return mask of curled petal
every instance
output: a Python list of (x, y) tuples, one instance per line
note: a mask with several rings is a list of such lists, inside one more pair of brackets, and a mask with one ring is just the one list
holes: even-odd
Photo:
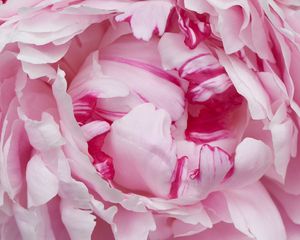
[(156, 110), (152, 104), (143, 104), (135, 108), (121, 119), (114, 121), (104, 143), (103, 150), (106, 154), (112, 157), (115, 169), (115, 176), (114, 180), (118, 183), (131, 190), (149, 192), (161, 196), (167, 196), (169, 192), (172, 172), (175, 166), (175, 153), (170, 133), (171, 120), (168, 114), (163, 110)]
[(168, 16), (172, 7), (171, 3), (164, 1), (160, 1), (139, 2), (135, 2), (130, 5), (125, 9), (125, 13), (118, 15), (116, 18), (117, 21), (123, 21), (129, 19), (132, 29), (133, 33), (136, 38), (146, 40), (146, 41), (150, 39), (152, 35), (155, 30), (156, 30), (160, 36), (164, 33), (166, 27)]
[(270, 148), (266, 144), (261, 141), (251, 138), (246, 138), (239, 144), (236, 150), (234, 162), (234, 172), (232, 176), (225, 184), (228, 184), (228, 187), (243, 187), (254, 183), (260, 179), (266, 172), (270, 167), (272, 163), (272, 153)]

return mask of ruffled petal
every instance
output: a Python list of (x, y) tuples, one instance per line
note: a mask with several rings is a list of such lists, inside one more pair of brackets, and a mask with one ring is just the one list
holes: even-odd
[[(108, 134), (103, 147), (103, 151), (107, 154), (112, 157), (115, 169), (115, 176), (114, 181), (119, 184), (129, 189), (137, 191), (149, 192), (158, 196), (167, 196), (169, 192), (172, 172), (175, 167), (176, 160), (174, 148), (170, 133), (171, 120), (168, 114), (163, 109), (156, 110), (152, 104), (144, 104), (135, 108), (121, 119), (114, 121)], [(124, 171), (125, 167), (128, 170)]]
[(166, 27), (168, 16), (172, 7), (172, 4), (166, 1), (162, 1), (158, 1), (138, 2), (133, 3), (124, 9), (124, 13), (117, 16), (116, 19), (118, 21), (123, 21), (129, 19), (134, 36), (138, 39), (149, 40), (151, 37), (154, 31), (157, 31), (160, 36), (164, 33)]

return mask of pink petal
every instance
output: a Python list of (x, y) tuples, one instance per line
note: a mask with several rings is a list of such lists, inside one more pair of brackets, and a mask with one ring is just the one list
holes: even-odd
[(61, 208), (62, 220), (69, 234), (70, 238), (75, 240), (90, 239), (94, 228), (96, 224), (95, 220), (95, 216), (91, 214), (91, 212), (87, 210), (76, 209), (66, 201), (62, 201), (60, 206)]
[[(122, 101), (116, 99), (106, 100), (109, 105), (105, 106), (105, 110), (110, 110), (115, 108), (114, 104), (118, 103), (118, 105), (125, 104), (131, 108), (141, 103), (150, 102), (156, 106), (165, 110), (171, 115), (173, 121), (180, 118), (184, 109), (184, 93), (181, 86), (181, 82), (177, 77), (161, 68), (159, 58), (157, 54), (157, 39), (153, 39), (148, 42), (138, 41), (131, 37), (123, 37), (102, 51), (102, 58), (100, 55), (100, 61), (104, 74), (125, 84), (131, 92), (130, 99), (125, 99)], [(123, 110), (118, 112), (125, 112)]]
[(118, 81), (110, 77), (103, 74), (99, 61), (98, 56), (98, 52), (92, 52), (86, 59), (83, 65), (76, 76), (73, 80), (69, 89), (67, 90), (72, 97), (74, 101), (86, 96), (93, 96), (99, 98), (104, 98), (123, 97), (129, 95), (129, 90), (125, 85)]
[(187, 196), (191, 199), (203, 199), (207, 197), (210, 192), (215, 191), (220, 188), (221, 184), (226, 180), (226, 177), (229, 173), (233, 166), (233, 163), (228, 154), (223, 150), (218, 147), (213, 147), (205, 144), (201, 146), (199, 156), (198, 165), (196, 169), (189, 169), (188, 178), (182, 183), (183, 185), (182, 187), (184, 190), (181, 197), (187, 197)]
[(25, 122), (25, 128), (27, 132), (29, 140), (32, 146), (38, 150), (42, 151), (46, 151), (60, 146), (64, 144), (65, 143), (63, 138), (62, 137), (60, 132), (59, 127), (51, 115), (47, 113), (43, 113), (41, 121), (37, 121), (28, 119), (25, 115), (21, 118), (23, 118)]
[(40, 156), (36, 155), (29, 160), (27, 165), (26, 172), (26, 178), (28, 193), (28, 203), (29, 207), (41, 205), (47, 202), (55, 196), (58, 192), (58, 180), (56, 176), (46, 167), (43, 161)]
[(300, 205), (299, 207), (300, 196), (296, 195), (290, 194), (284, 191), (281, 186), (277, 186), (276, 184), (272, 183), (269, 181), (264, 181), (264, 184), (268, 190), (279, 202), (283, 208), (290, 219), (296, 224), (300, 224)]
[(83, 135), (84, 135), (87, 141), (88, 141), (97, 136), (107, 132), (108, 130), (109, 132), (110, 127), (109, 123), (105, 121), (93, 121), (81, 126), (81, 130), (83, 131)]
[[(287, 110), (285, 106), (286, 105), (282, 105), (275, 114), (275, 115), (270, 124), (269, 128), (271, 132), (272, 136), (272, 141), (274, 150), (275, 158), (274, 162), (277, 173), (284, 179), (286, 174), (287, 168), (291, 157), (296, 157), (297, 153), (297, 141), (298, 131), (296, 126), (292, 119), (287, 115)], [(285, 143), (289, 142), (289, 144)]]
[(220, 223), (213, 225), (212, 229), (208, 229), (192, 236), (182, 237), (176, 238), (176, 240), (198, 240), (202, 239), (213, 240), (221, 240), (219, 239), (226, 240), (250, 240), (253, 238), (250, 238), (236, 230), (231, 224), (225, 223)]
[(243, 233), (258, 240), (262, 240), (269, 239), (279, 240), (286, 239), (286, 234), (284, 226), (280, 215), (277, 209), (272, 200), (261, 184), (257, 183), (256, 184), (249, 186), (239, 190), (231, 190), (224, 193), (226, 198), (230, 214), (235, 227)]
[(252, 118), (258, 120), (258, 119), (271, 118), (272, 114), (269, 98), (255, 73), (248, 68), (244, 63), (234, 57), (228, 56), (221, 52), (222, 51), (217, 51), (219, 58), (220, 62), (224, 67), (238, 93), (245, 97), (248, 103), (248, 105)]
[(15, 203), (13, 207), (13, 213), (15, 217), (22, 239), (30, 239), (34, 240), (43, 239), (54, 239), (54, 233), (52, 229), (48, 212), (47, 206), (43, 206), (36, 208), (33, 207), (28, 209), (24, 208), (16, 203)]
[(18, 44), (20, 51), (17, 57), (21, 61), (33, 64), (41, 64), (54, 63), (61, 59), (66, 53), (68, 49), (70, 44), (68, 43), (61, 45), (55, 46), (57, 45), (51, 44), (52, 43), (45, 45), (41, 46), (37, 46), (30, 44), (26, 44), (20, 43)]
[(235, 155), (234, 166), (234, 171), (231, 177), (225, 184), (229, 187), (235, 186), (242, 187), (252, 184), (259, 180), (266, 172), (270, 167), (272, 163), (272, 153), (270, 148), (266, 144), (261, 141), (251, 138), (245, 138), (237, 147)]
[(123, 240), (131, 239), (132, 240), (147, 240), (148, 238), (149, 231), (151, 231), (155, 230), (156, 226), (152, 215), (150, 212), (142, 213), (133, 212), (121, 209), (120, 208), (117, 214), (116, 215), (115, 220), (116, 228), (112, 230), (114, 230), (114, 234), (116, 239)]
[(170, 132), (171, 120), (167, 113), (163, 110), (156, 110), (152, 104), (144, 104), (135, 108), (121, 119), (117, 120), (112, 124), (110, 133), (108, 134), (103, 147), (103, 151), (107, 154), (112, 157), (115, 169), (115, 176), (114, 181), (123, 186), (132, 190), (149, 192), (159, 196), (167, 196), (169, 192), (172, 172), (175, 166), (176, 159), (171, 137)]
[(168, 2), (158, 0), (160, 1), (141, 2), (137, 2), (133, 3), (126, 8), (124, 13), (117, 16), (116, 19), (118, 21), (123, 21), (129, 19), (132, 29), (134, 36), (138, 39), (142, 39), (148, 41), (151, 37), (154, 31), (157, 30), (159, 35), (161, 35), (164, 33), (169, 13), (172, 7), (172, 4)]
[[(176, 33), (165, 33), (160, 40), (158, 46), (158, 50), (161, 58), (162, 66), (167, 70), (175, 69), (179, 69), (184, 63), (191, 59), (193, 59), (198, 56), (200, 56), (204, 54), (207, 54), (209, 50), (204, 46), (204, 47), (197, 46), (195, 49), (189, 49), (184, 43), (184, 36), (180, 34)], [(195, 68), (194, 71), (196, 70)]]

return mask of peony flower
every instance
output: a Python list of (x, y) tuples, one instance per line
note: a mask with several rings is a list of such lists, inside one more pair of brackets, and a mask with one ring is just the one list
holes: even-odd
[(300, 70), (298, 66), (300, 54), (299, 2), (291, 0), (254, 1), (188, 0), (178, 1), (156, 0), (143, 1), (55, 0), (34, 0), (26, 1), (2, 0), (0, 9), (0, 238), (7, 240), (73, 239), (166, 240), (220, 239), (295, 240), (300, 238), (299, 175), (300, 165), (298, 135), (300, 124)]

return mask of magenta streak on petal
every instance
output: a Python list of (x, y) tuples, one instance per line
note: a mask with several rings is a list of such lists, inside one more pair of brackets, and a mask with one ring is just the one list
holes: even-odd
[(142, 62), (136, 60), (119, 57), (103, 57), (102, 60), (112, 61), (125, 64), (139, 68), (140, 68), (155, 75), (172, 83), (180, 87), (180, 82), (177, 78), (163, 70), (155, 66)]
[(191, 132), (190, 132), (187, 138), (187, 140), (190, 140), (198, 144), (200, 144), (206, 142), (214, 141), (227, 138), (230, 136), (230, 132), (226, 130), (220, 130), (218, 131), (211, 132), (207, 133)]
[(196, 180), (200, 180), (200, 169), (196, 169), (192, 171), (189, 176), (191, 178), (189, 179)]
[(215, 95), (223, 92), (227, 90), (232, 84), (225, 70), (219, 63), (215, 57), (210, 53), (206, 53), (200, 54), (190, 59), (183, 64), (179, 69), (179, 75), (183, 78), (189, 81), (188, 91), (186, 97), (190, 103), (203, 102), (209, 99)]
[(106, 180), (113, 180), (115, 173), (114, 167), (113, 164), (112, 158), (108, 156), (104, 157), (102, 162), (97, 162), (96, 160), (93, 164), (97, 171), (100, 175), (102, 177)]
[(157, 26), (154, 28), (154, 29), (152, 34), (155, 35), (159, 36), (159, 30)]
[[(224, 178), (222, 182), (225, 182), (227, 180), (233, 175), (234, 171), (234, 166), (233, 163), (231, 168), (227, 173)], [(231, 162), (233, 162), (231, 158), (230, 157)]]
[(184, 165), (185, 165), (188, 159), (188, 157), (187, 156), (183, 156), (177, 160), (177, 163), (174, 171), (173, 171), (171, 187), (169, 194), (169, 197), (172, 198), (177, 198), (178, 196), (178, 190), (181, 184)]
[[(199, 78), (197, 82), (200, 82), (209, 78), (214, 77), (221, 74), (226, 73), (225, 69), (218, 63), (217, 59), (213, 59), (215, 58), (209, 53), (202, 53), (188, 60), (180, 67), (178, 71), (180, 76), (187, 79), (188, 80), (195, 80), (200, 77), (201, 77), (201, 81)], [(202, 58), (207, 58), (207, 61), (203, 61), (204, 66), (198, 67), (194, 72), (188, 73), (185, 72), (187, 67), (193, 62)], [(202, 74), (202, 76), (200, 75), (198, 74)]]
[(178, 19), (179, 27), (184, 34), (185, 38), (184, 42), (190, 49), (194, 49), (199, 43), (209, 37), (211, 33), (211, 29), (208, 21), (204, 15), (195, 14), (182, 9), (177, 8)]
[(97, 171), (101, 176), (102, 177), (107, 180), (112, 180), (114, 176), (115, 173), (112, 158), (103, 152), (102, 153), (101, 149), (103, 145), (106, 134), (102, 134), (95, 137), (88, 142), (88, 150), (93, 159), (93, 164)]
[(73, 109), (75, 117), (80, 126), (85, 123), (88, 121), (92, 114), (95, 108), (97, 100), (95, 97), (87, 95), (87, 96), (84, 97), (78, 100), (73, 103)]
[[(199, 144), (220, 139), (226, 138), (231, 135), (233, 113), (235, 112), (237, 108), (241, 106), (243, 99), (236, 91), (234, 87), (231, 87), (221, 94), (217, 94), (208, 100), (204, 102), (189, 105), (189, 113), (187, 123), (187, 127), (185, 133), (187, 139)], [(192, 109), (196, 107), (196, 110)]]
[[(232, 159), (228, 153), (222, 149), (218, 147), (213, 147), (207, 144), (203, 144), (200, 150), (199, 159), (199, 169), (195, 169), (190, 175), (190, 178), (193, 179), (200, 181), (206, 181), (210, 179), (212, 185), (213, 184), (219, 184), (223, 182), (229, 178), (232, 175), (233, 171), (233, 166), (234, 164)], [(212, 159), (209, 158), (207, 159), (204, 158), (207, 150), (212, 154)], [(203, 172), (202, 166), (203, 167), (208, 171), (209, 169), (209, 172)], [(212, 168), (208, 167), (212, 165)], [(209, 162), (212, 160), (214, 162)]]
[(148, 100), (143, 96), (137, 92), (135, 91), (133, 92), (145, 103), (149, 103), (149, 100)]
[(185, 76), (182, 76), (185, 68), (188, 64), (196, 59), (207, 56), (211, 55), (208, 53), (201, 53), (203, 54), (196, 55), (196, 56), (189, 59), (178, 69), (179, 74), (182, 78), (183, 77)]
[(95, 114), (99, 116), (103, 117), (103, 115), (108, 116), (108, 115), (114, 117), (122, 117), (127, 114), (127, 112), (111, 111), (98, 108), (96, 108), (94, 114)]
[(102, 120), (106, 116), (110, 116), (120, 118), (118, 117), (123, 117), (127, 112), (110, 111), (97, 108), (97, 98), (91, 95), (87, 95), (82, 98), (73, 102), (73, 109), (74, 115), (79, 125), (81, 126), (84, 124), (93, 117), (96, 117), (96, 119), (100, 119)]

